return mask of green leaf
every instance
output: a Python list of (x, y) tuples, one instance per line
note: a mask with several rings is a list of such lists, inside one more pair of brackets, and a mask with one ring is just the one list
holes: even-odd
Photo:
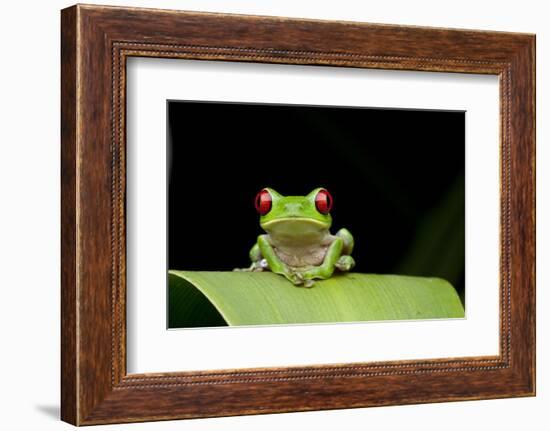
[(423, 217), (416, 231), (416, 235), (404, 260), (395, 268), (395, 272), (412, 275), (436, 275), (445, 279), (456, 285), (460, 280), (464, 270), (465, 242), (464, 203), (465, 196), (464, 185), (464, 177), (462, 176), (457, 179), (441, 202)]
[(338, 274), (327, 280), (318, 280), (312, 288), (296, 287), (282, 276), (268, 272), (169, 271), (169, 328), (217, 326), (291, 324), (421, 319), (450, 318), (464, 318), (464, 310), (456, 291), (447, 281), (437, 278), (352, 273)]

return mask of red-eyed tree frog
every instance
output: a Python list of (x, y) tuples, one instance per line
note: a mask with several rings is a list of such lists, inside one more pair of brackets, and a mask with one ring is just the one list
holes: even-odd
[(284, 196), (270, 188), (264, 188), (256, 195), (255, 206), (260, 218), (260, 226), (266, 233), (258, 236), (257, 241), (250, 251), (249, 255), (252, 263), (249, 267), (240, 271), (270, 271), (284, 276), (296, 286), (312, 287), (315, 279), (326, 279), (331, 277), (335, 271), (349, 271), (356, 265), (351, 255), (355, 241), (350, 232), (342, 227), (334, 236), (329, 232), (332, 222), (331, 211), (333, 202), (332, 195), (324, 188), (317, 188), (305, 196)]

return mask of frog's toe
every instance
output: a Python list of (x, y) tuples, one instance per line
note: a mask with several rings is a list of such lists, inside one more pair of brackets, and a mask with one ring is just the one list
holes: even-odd
[(304, 282), (304, 287), (309, 288), (313, 287), (313, 286), (315, 283), (313, 279), (306, 279)]
[(348, 255), (342, 255), (338, 260), (335, 266), (338, 270), (345, 272), (345, 271), (349, 271), (355, 266), (355, 262), (352, 256)]
[(261, 269), (263, 270), (267, 270), (269, 269), (269, 265), (266, 259), (264, 258), (265, 259), (261, 259), (258, 264)]
[(289, 274), (288, 273), (287, 278), (295, 285), (301, 285), (304, 283), (304, 279), (301, 273), (297, 272), (293, 272)]
[(247, 268), (234, 268), (233, 271), (240, 272), (260, 272), (269, 269), (267, 263), (264, 258), (263, 260), (251, 262), (253, 263)]

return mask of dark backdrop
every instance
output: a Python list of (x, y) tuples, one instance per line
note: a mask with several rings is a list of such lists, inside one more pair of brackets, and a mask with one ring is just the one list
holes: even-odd
[(354, 235), (356, 246), (353, 255), (357, 264), (355, 271), (443, 277), (452, 283), (464, 300), (464, 186), (465, 116), (463, 112), (258, 104), (213, 103), (168, 101), (168, 268), (173, 269), (196, 270), (228, 270), (249, 265), (248, 252), (261, 230), (253, 202), (256, 192), (268, 185), (284, 195), (303, 195), (320, 186), (326, 187), (334, 197), (332, 233), (345, 226)]

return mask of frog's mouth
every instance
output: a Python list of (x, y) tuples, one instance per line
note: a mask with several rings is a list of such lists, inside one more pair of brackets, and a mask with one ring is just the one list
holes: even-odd
[(262, 227), (267, 233), (284, 236), (295, 236), (306, 237), (312, 235), (318, 235), (330, 227), (330, 225), (322, 221), (311, 218), (303, 217), (285, 217), (268, 221), (262, 224)]

